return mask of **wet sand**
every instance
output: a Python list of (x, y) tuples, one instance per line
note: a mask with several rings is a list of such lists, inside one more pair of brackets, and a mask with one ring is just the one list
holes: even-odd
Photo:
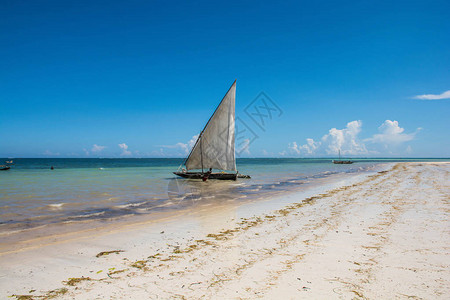
[(91, 235), (75, 239), (41, 245), (0, 255), (0, 297), (28, 295), (32, 298), (54, 296), (66, 299), (122, 298), (187, 298), (266, 298), (270, 299), (291, 298), (362, 298), (375, 299), (406, 298), (450, 299), (450, 215), (450, 163), (398, 163), (391, 169), (327, 191), (305, 194), (294, 194), (270, 202), (249, 204), (238, 209), (225, 206), (213, 214), (206, 208), (197, 212), (195, 216), (182, 216), (154, 224), (139, 224), (103, 233), (95, 238)]

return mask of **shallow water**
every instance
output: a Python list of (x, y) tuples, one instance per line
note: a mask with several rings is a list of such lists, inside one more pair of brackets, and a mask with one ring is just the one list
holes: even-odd
[[(106, 220), (133, 215), (150, 215), (156, 212), (176, 211), (195, 206), (206, 206), (226, 202), (257, 200), (279, 193), (301, 188), (305, 184), (312, 184), (319, 179), (342, 174), (368, 172), (381, 163), (406, 160), (357, 160), (351, 165), (333, 165), (330, 159), (238, 159), (237, 166), (241, 174), (249, 174), (253, 178), (234, 181), (201, 181), (181, 179), (172, 174), (182, 162), (182, 159), (15, 159), (11, 170), (0, 172), (0, 234), (49, 224), (76, 222), (88, 220)], [(50, 166), (54, 166), (55, 170), (50, 170)]]

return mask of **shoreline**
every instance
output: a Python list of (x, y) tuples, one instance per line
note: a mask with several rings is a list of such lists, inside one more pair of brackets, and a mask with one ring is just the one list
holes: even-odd
[[(156, 211), (135, 215), (125, 215), (113, 218), (97, 219), (88, 219), (84, 221), (71, 221), (59, 223), (50, 223), (28, 228), (0, 232), (0, 256), (18, 251), (22, 251), (32, 248), (36, 248), (51, 244), (68, 242), (79, 238), (94, 237), (111, 232), (120, 231), (124, 228), (144, 226), (148, 225), (152, 226), (185, 216), (194, 216), (202, 211), (209, 210), (213, 215), (216, 210), (229, 209), (237, 210), (241, 207), (254, 206), (256, 210), (270, 203), (275, 203), (280, 199), (287, 204), (291, 196), (298, 197), (303, 197), (344, 184), (348, 181), (354, 181), (361, 177), (365, 177), (380, 170), (392, 167), (395, 163), (382, 163), (358, 172), (329, 174), (323, 173), (307, 176), (313, 178), (312, 182), (306, 179), (302, 184), (297, 183), (283, 190), (276, 189), (268, 194), (261, 195), (260, 191), (253, 194), (246, 195), (245, 198), (237, 198), (218, 203), (214, 199), (210, 202), (204, 194), (208, 192), (200, 191), (200, 195), (194, 195), (194, 199), (188, 199), (180, 200), (176, 198), (185, 193), (190, 193), (192, 188), (188, 183), (188, 190), (176, 191), (175, 195), (168, 192), (173, 201), (192, 202), (184, 207), (173, 207), (167, 210)], [(132, 202), (126, 206), (135, 206)], [(187, 182), (184, 178), (180, 182)], [(274, 181), (273, 186), (278, 184)], [(274, 209), (279, 205), (275, 204)], [(266, 207), (265, 210), (271, 209)]]
[[(1, 297), (16, 295), (52, 295), (58, 292), (62, 298), (129, 297), (185, 297), (189, 298), (208, 297), (259, 297), (272, 298), (281, 293), (288, 297), (346, 297), (377, 298), (395, 295), (399, 297), (416, 296), (448, 297), (449, 273), (445, 260), (448, 250), (449, 232), (441, 227), (449, 227), (448, 212), (448, 177), (450, 163), (398, 163), (392, 169), (371, 175), (355, 177), (345, 182), (336, 182), (331, 191), (313, 189), (307, 192), (285, 195), (266, 201), (244, 204), (238, 209), (223, 209), (213, 214), (206, 208), (197, 212), (196, 218), (185, 216), (177, 220), (166, 220), (162, 231), (160, 226), (148, 226), (144, 224), (106, 233), (94, 239), (87, 237), (68, 242), (44, 246), (19, 252), (13, 252), (0, 256), (1, 271), (0, 278), (9, 277), (1, 283)], [(437, 291), (429, 293), (413, 289), (416, 294), (410, 295), (406, 284), (404, 296), (395, 289), (402, 290), (402, 286), (391, 286), (389, 282), (378, 282), (373, 274), (378, 265), (387, 265), (376, 272), (382, 272), (398, 261), (391, 258), (397, 255), (398, 240), (404, 237), (401, 233), (409, 230), (415, 233), (421, 218), (404, 217), (415, 212), (418, 205), (426, 206), (432, 216), (441, 218), (441, 223), (433, 225), (442, 236), (440, 241), (432, 234), (430, 250), (442, 267), (438, 268), (442, 278), (440, 282), (434, 276), (437, 271), (429, 268), (422, 272), (418, 268), (415, 273), (420, 274)], [(410, 250), (416, 246), (407, 239), (400, 249), (406, 250), (404, 260), (414, 268), (418, 261), (410, 255), (422, 257), (423, 253)], [(100, 252), (117, 250), (124, 251), (98, 257)], [(426, 205), (426, 201), (440, 201), (441, 206)], [(433, 187), (429, 187), (422, 176), (434, 181)], [(395, 279), (400, 271), (396, 269), (390, 276)], [(407, 282), (411, 288), (411, 274), (407, 273)], [(432, 200), (423, 200), (426, 194)], [(48, 273), (42, 281), (42, 272)], [(417, 227), (406, 226), (410, 222)], [(422, 239), (430, 238), (417, 234)], [(413, 235), (410, 240), (419, 238)], [(403, 219), (406, 225), (398, 221)]]

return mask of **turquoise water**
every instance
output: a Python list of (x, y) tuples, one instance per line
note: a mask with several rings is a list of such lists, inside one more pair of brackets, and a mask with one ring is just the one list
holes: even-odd
[[(182, 163), (183, 159), (15, 159), (11, 170), (0, 172), (0, 232), (30, 228), (46, 224), (83, 221), (88, 219), (107, 220), (123, 216), (149, 214), (154, 212), (183, 209), (198, 203), (215, 203), (223, 201), (245, 201), (300, 187), (317, 179), (343, 173), (353, 173), (370, 171), (380, 163), (400, 161), (419, 161), (417, 160), (398, 160), (376, 159), (357, 160), (351, 165), (333, 165), (330, 159), (238, 159), (237, 166), (241, 174), (249, 174), (253, 178), (234, 181), (210, 181), (204, 182), (177, 178), (172, 172)], [(55, 170), (49, 170), (52, 165)]]

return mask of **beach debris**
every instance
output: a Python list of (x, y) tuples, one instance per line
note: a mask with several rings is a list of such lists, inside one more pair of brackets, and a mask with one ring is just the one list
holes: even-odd
[(70, 278), (66, 281), (63, 281), (63, 284), (71, 286), (74, 286), (79, 283), (83, 281), (88, 281), (93, 280), (89, 277), (82, 277), (84, 276), (77, 278)]
[(207, 237), (210, 238), (214, 238), (216, 240), (224, 240), (228, 238), (228, 236), (229, 236), (233, 235), (236, 230), (227, 230), (223, 231), (218, 234), (208, 234)]
[(47, 293), (44, 297), (46, 299), (51, 299), (61, 295), (67, 294), (68, 290), (67, 288), (60, 288), (58, 289), (52, 290), (48, 292)]
[[(63, 295), (68, 292), (68, 289), (66, 288), (62, 288), (58, 289), (52, 290), (43, 295), (44, 296), (26, 295), (20, 295), (14, 294), (7, 297), (11, 298), (15, 297), (16, 299), (23, 300), (29, 300), (38, 298), (51, 299), (61, 295)], [(37, 290), (32, 290), (33, 292)]]
[(112, 275), (121, 273), (130, 270), (128, 269), (120, 269), (122, 270), (117, 270), (108, 272), (108, 275)]
[(285, 216), (289, 214), (290, 213), (289, 209), (285, 208), (287, 209), (281, 209), (277, 211), (277, 212), (283, 216)]
[(183, 253), (183, 252), (180, 248), (180, 246), (174, 246), (174, 248), (173, 253), (178, 254)]
[(14, 297), (17, 299), (22, 300), (27, 300), (31, 299), (29, 300), (33, 299), (33, 295), (17, 295), (15, 294), (10, 296), (11, 298)]
[(160, 253), (156, 253), (156, 254), (149, 256), (146, 258), (153, 259), (154, 259), (158, 257), (158, 256), (162, 256), (161, 255)]
[(160, 259), (160, 261), (165, 261), (163, 262), (167, 261), (170, 261), (174, 259), (174, 258), (178, 258), (181, 256), (177, 256), (171, 255), (170, 256), (166, 257), (168, 258)]
[(96, 257), (98, 258), (102, 256), (104, 256), (115, 253), (116, 254), (118, 254), (125, 251), (123, 250), (113, 250), (111, 251), (103, 251), (97, 254)]
[(147, 262), (149, 261), (145, 260), (139, 260), (141, 261), (137, 261), (132, 264), (131, 265), (131, 266), (139, 269), (143, 269), (145, 270)]
[(198, 244), (207, 245), (213, 245), (215, 244), (209, 241), (201, 240), (199, 240), (194, 241)]
[(357, 295), (357, 296), (361, 298), (365, 298), (363, 294), (355, 290), (350, 291), (352, 292)]

